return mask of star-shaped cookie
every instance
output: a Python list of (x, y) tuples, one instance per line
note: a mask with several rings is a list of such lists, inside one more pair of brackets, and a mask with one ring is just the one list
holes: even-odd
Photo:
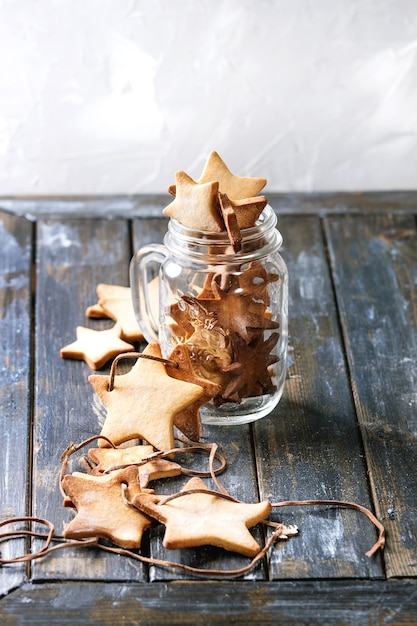
[(266, 178), (244, 177), (236, 176), (232, 174), (224, 162), (216, 151), (212, 151), (209, 155), (200, 178), (198, 179), (197, 183), (207, 183), (211, 181), (218, 181), (219, 185), (219, 191), (227, 194), (231, 200), (237, 200), (250, 198), (257, 195), (267, 183)]
[(219, 205), (223, 220), (234, 252), (237, 252), (241, 250), (242, 237), (235, 210), (230, 199), (229, 199), (227, 195), (219, 192)]
[(137, 468), (140, 487), (145, 489), (150, 481), (168, 477), (176, 476), (181, 474), (181, 466), (173, 462), (158, 458), (153, 459), (141, 465), (142, 461), (153, 454), (153, 447), (149, 445), (139, 445), (125, 448), (93, 448), (88, 450), (88, 457), (96, 464), (90, 473), (97, 475), (113, 471), (123, 466), (127, 466), (138, 464)]
[(215, 298), (196, 299), (184, 295), (183, 298), (190, 306), (193, 303), (200, 306), (206, 313), (207, 318), (211, 314), (215, 314), (217, 321), (217, 326), (228, 332), (238, 332), (248, 343), (254, 331), (269, 329), (274, 329), (278, 327), (278, 323), (271, 319), (264, 303), (255, 301), (250, 295), (241, 294), (239, 291), (223, 291), (214, 280), (211, 285)]
[[(271, 506), (269, 501), (252, 504), (234, 502), (210, 493), (197, 493), (185, 495), (174, 499), (164, 504), (160, 504), (166, 496), (142, 493), (134, 496), (131, 503), (146, 514), (165, 524), (166, 528), (163, 543), (166, 548), (177, 549), (207, 545), (213, 545), (251, 557), (255, 556), (260, 550), (260, 546), (251, 534), (248, 529), (270, 516)], [(194, 477), (185, 485), (181, 491), (186, 491), (195, 489), (209, 491), (203, 481), (199, 477)]]
[(97, 303), (87, 307), (85, 313), (86, 317), (90, 318), (101, 319), (110, 319), (108, 314), (105, 312), (99, 303)]
[(111, 359), (121, 353), (134, 351), (134, 346), (121, 339), (121, 328), (116, 324), (111, 328), (106, 330), (98, 331), (81, 326), (76, 327), (76, 341), (64, 347), (60, 350), (60, 357), (70, 359), (83, 360), (94, 370), (99, 370)]
[(125, 495), (129, 501), (141, 492), (138, 480), (137, 468), (132, 466), (125, 469), (113, 472), (107, 475), (95, 476), (78, 472), (64, 476), (62, 483), (62, 487), (67, 497), (64, 501), (65, 506), (73, 505), (77, 511), (76, 515), (66, 527), (64, 531), (64, 538), (81, 540), (90, 537), (99, 537), (109, 539), (119, 546), (129, 549), (140, 548), (143, 532), (152, 525), (150, 519), (138, 510), (126, 504), (123, 495), (123, 485), (127, 485)]
[(232, 339), (234, 358), (234, 362), (223, 370), (230, 375), (230, 379), (221, 395), (223, 399), (236, 402), (240, 402), (242, 398), (247, 397), (257, 396), (273, 392), (274, 388), (269, 368), (269, 366), (277, 362), (279, 358), (272, 351), (277, 343), (279, 338), (279, 334), (275, 332), (268, 338), (264, 342), (263, 332), (248, 344), (238, 334), (233, 334)]
[(247, 268), (241, 273), (237, 275), (238, 288), (243, 295), (249, 295), (257, 301), (261, 300), (268, 307), (270, 303), (270, 297), (268, 291), (268, 287), (270, 283), (275, 282), (279, 280), (279, 274), (269, 272), (261, 263), (251, 262)]
[[(91, 375), (89, 381), (106, 407), (107, 415), (101, 434), (107, 437), (116, 445), (137, 438), (144, 439), (156, 448), (163, 451), (174, 447), (174, 435), (173, 430), (175, 414), (191, 405), (204, 394), (203, 388), (197, 385), (172, 378), (168, 374), (164, 363), (151, 359), (163, 357), (158, 343), (150, 343), (144, 351), (145, 358), (139, 358), (128, 374), (115, 376), (112, 392), (108, 390), (109, 376)], [(107, 447), (106, 441), (99, 440), (99, 447)]]
[(214, 232), (220, 232), (224, 230), (224, 225), (218, 210), (218, 182), (212, 180), (202, 184), (197, 183), (183, 171), (176, 172), (176, 193), (175, 198), (163, 211), (164, 214), (176, 220), (183, 225), (196, 230)]
[(178, 344), (170, 354), (169, 359), (177, 363), (178, 367), (167, 365), (166, 367), (168, 374), (174, 378), (196, 384), (202, 387), (204, 391), (203, 395), (192, 404), (175, 415), (174, 420), (174, 424), (185, 436), (193, 441), (199, 441), (202, 434), (201, 420), (199, 411), (200, 407), (220, 392), (221, 388), (220, 386), (198, 375), (194, 370), (191, 361), (189, 352), (187, 348), (184, 344)]
[(237, 219), (238, 225), (241, 230), (253, 227), (267, 204), (267, 198), (264, 196), (255, 196), (255, 197), (238, 200), (234, 200), (230, 199), (233, 208)]
[(129, 342), (143, 341), (143, 336), (139, 328), (137, 320), (135, 315), (130, 287), (100, 283), (97, 286), (97, 294), (99, 298), (98, 304), (107, 316), (117, 322), (121, 329), (121, 338)]

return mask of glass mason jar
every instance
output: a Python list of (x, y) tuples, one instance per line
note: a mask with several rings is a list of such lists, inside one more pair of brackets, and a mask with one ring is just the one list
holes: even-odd
[[(153, 244), (141, 248), (132, 259), (130, 271), (133, 302), (139, 325), (146, 340), (150, 342), (158, 341), (164, 358), (168, 358), (177, 344), (183, 344), (187, 349), (195, 375), (217, 384), (217, 394), (199, 409), (202, 422), (208, 424), (242, 424), (256, 420), (270, 413), (280, 400), (283, 390), (286, 372), (288, 333), (288, 274), (286, 265), (279, 252), (283, 239), (276, 227), (277, 218), (271, 207), (267, 205), (255, 226), (241, 231), (240, 251), (234, 251), (227, 233), (209, 233), (186, 228), (174, 219), (170, 219), (163, 245)], [(158, 278), (155, 271), (159, 267)], [(155, 304), (155, 286), (157, 291)]]

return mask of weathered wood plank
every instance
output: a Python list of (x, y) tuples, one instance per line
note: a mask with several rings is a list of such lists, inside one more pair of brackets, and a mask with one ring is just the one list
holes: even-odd
[(238, 582), (204, 582), (168, 584), (121, 584), (83, 583), (26, 585), (2, 601), (2, 622), (7, 626), (25, 626), (42, 625), (70, 626), (81, 623), (120, 626), (127, 624), (166, 625), (196, 625), (207, 626), (221, 624), (296, 624), (300, 626), (322, 626), (326, 624), (342, 624), (346, 626), (372, 626), (379, 624), (398, 626), (415, 626), (417, 622), (417, 584), (409, 581), (375, 582), (340, 581), (260, 583)]
[(159, 216), (163, 209), (170, 201), (170, 195), (166, 194), (145, 194), (128, 196), (124, 195), (118, 196), (82, 196), (15, 198), (0, 198), (0, 207), (15, 214), (35, 220), (51, 218), (58, 219), (97, 217), (109, 218), (122, 217), (129, 219), (139, 216)]
[[(370, 507), (366, 467), (348, 377), (330, 277), (319, 219), (315, 217), (280, 217), (279, 224), (285, 243), (283, 254), (288, 266), (290, 281), (289, 322), (289, 368), (283, 398), (272, 414), (254, 424), (255, 445), (261, 494), (273, 501), (324, 499), (348, 500)], [(275, 519), (299, 525), (300, 535), (276, 546), (272, 553), (270, 565), (272, 578), (359, 578), (383, 576), (379, 555), (370, 559), (364, 555), (376, 539), (375, 529), (366, 517), (355, 511), (322, 506), (276, 510)]]
[[(0, 212), (0, 439), (2, 447), (0, 481), (0, 520), (28, 515), (28, 500), (29, 468), (28, 455), (30, 435), (31, 349), (31, 276), (32, 254), (32, 224), (23, 218), (19, 218)], [(25, 578), (26, 571), (25, 564), (0, 568), (0, 596), (21, 583)], [(24, 552), (24, 541), (19, 541), (1, 545), (2, 558), (11, 558)], [(10, 526), (7, 530), (11, 530), (17, 526)]]
[[(246, 426), (223, 427), (203, 426), (203, 441), (207, 443), (216, 442), (229, 463), (228, 467), (219, 479), (231, 495), (245, 502), (258, 502), (258, 491), (255, 461), (253, 457), (253, 453), (250, 428)], [(243, 567), (248, 563), (248, 559), (232, 553), (208, 547), (177, 551), (166, 550), (162, 545), (164, 531), (163, 527), (159, 526), (151, 532), (151, 555), (155, 558), (169, 560), (202, 568), (227, 570)], [(159, 218), (141, 220), (135, 220), (132, 227), (135, 250), (150, 243), (162, 243), (167, 227), (167, 220)], [(157, 567), (150, 567), (150, 577), (152, 581), (188, 579), (190, 575), (177, 570), (168, 570)], [(169, 493), (177, 491), (187, 482), (188, 477), (182, 477), (165, 484), (155, 485), (156, 492)], [(261, 562), (244, 577), (248, 579), (260, 579), (265, 578), (265, 564)], [(259, 543), (263, 545), (263, 534), (261, 528), (253, 529), (254, 535)], [(208, 479), (207, 483), (211, 488), (215, 488)], [(197, 467), (204, 468), (204, 464), (200, 462)]]
[[(416, 545), (415, 435), (416, 431), (416, 299), (417, 253), (415, 220), (399, 216), (412, 210), (412, 195), (403, 202), (394, 195), (348, 204), (353, 214), (342, 217), (343, 197), (335, 193), (321, 210), (318, 197), (309, 197), (305, 213), (336, 215), (324, 221), (333, 275), (332, 287), (319, 219), (302, 215), (301, 201), (293, 198), (295, 217), (281, 214), (280, 227), (285, 239), (284, 253), (290, 270), (290, 370), (283, 399), (272, 415), (249, 427), (204, 428), (205, 441), (218, 441), (230, 464), (221, 480), (232, 494), (245, 501), (258, 500), (255, 470), (259, 472), (260, 496), (271, 499), (342, 498), (372, 507), (367, 485), (369, 480), (377, 513), (387, 527), (386, 571), (389, 577), (415, 577)], [(271, 558), (271, 577), (279, 583), (260, 582), (266, 571), (261, 567), (249, 575), (257, 581), (186, 582), (182, 574), (151, 567), (150, 579), (158, 584), (124, 584), (147, 581), (147, 569), (130, 560), (94, 551), (64, 551), (32, 565), (33, 579), (39, 584), (18, 589), (1, 600), (2, 617), (6, 624), (92, 622), (193, 623), (274, 623), (417, 624), (416, 585), (410, 582), (362, 580), (384, 577), (380, 556), (369, 559), (363, 555), (377, 537), (374, 528), (362, 514), (323, 507), (276, 510), (273, 518), (300, 525), (300, 535), (274, 548)], [(63, 507), (58, 487), (59, 456), (66, 445), (98, 432), (105, 413), (87, 380), (90, 371), (86, 363), (60, 360), (59, 349), (74, 339), (77, 324), (103, 328), (112, 324), (84, 318), (85, 307), (95, 302), (97, 282), (127, 283), (131, 250), (129, 224), (121, 219), (39, 220), (38, 228), (36, 284), (35, 373), (33, 512), (53, 520), (59, 532), (73, 514)], [(2, 373), (0, 381), (0, 429), (9, 470), (0, 484), (2, 517), (21, 514), (27, 506), (29, 425), (30, 271), (32, 225), (26, 220), (2, 213), (0, 221), (0, 316)], [(240, 560), (210, 549), (172, 553), (161, 549), (162, 527), (151, 535), (152, 555), (205, 566), (235, 567)], [(133, 225), (133, 248), (163, 238), (167, 220), (156, 216), (160, 206), (151, 202)], [(0, 595), (23, 583), (26, 566), (0, 568)], [(187, 477), (155, 485), (156, 490), (176, 490)], [(340, 317), (349, 360), (346, 364), (337, 313)], [(394, 216), (376, 215), (394, 202)], [(345, 578), (339, 581), (287, 579)], [(254, 436), (256, 456), (254, 460), (250, 432)], [(42, 581), (65, 580), (65, 586)], [(72, 584), (71, 580), (104, 581)], [(335, 307), (333, 287), (337, 293), (338, 312)], [(19, 371), (23, 378), (7, 380)]]
[(269, 201), (279, 215), (318, 215), (323, 216), (331, 214), (345, 215), (346, 213), (353, 214), (391, 213), (406, 214), (414, 214), (417, 198), (417, 193), (413, 191), (375, 191), (371, 192), (318, 192), (274, 193), (268, 194)]
[(378, 514), (387, 527), (388, 538), (385, 554), (388, 577), (416, 576), (417, 550), (417, 493), (415, 487), (417, 448), (416, 438), (417, 428), (417, 367), (416, 363), (417, 347), (417, 233), (414, 219), (390, 215), (384, 216), (354, 217), (348, 215), (342, 218), (329, 218), (326, 222), (336, 290), (347, 347), (355, 400), (369, 467), (369, 475)]
[[(51, 216), (55, 218), (104, 216), (109, 217), (123, 217), (130, 219), (137, 217), (158, 217), (172, 199), (168, 193), (152, 194), (103, 196), (37, 197), (30, 198), (8, 197), (0, 198), (0, 207), (19, 215), (35, 219)], [(410, 214), (414, 213), (417, 199), (417, 191), (331, 192), (273, 192), (267, 189), (266, 192), (269, 202), (280, 215), (288, 214), (297, 215), (305, 214), (316, 215), (355, 213), (387, 213)]]
[(132, 221), (132, 228), (133, 248), (135, 252), (144, 246), (154, 243), (162, 243), (166, 232), (167, 231), (168, 219), (160, 215), (159, 217), (136, 219)]
[[(64, 523), (73, 517), (72, 511), (64, 508), (59, 490), (58, 474), (60, 467), (60, 455), (70, 442), (80, 442), (100, 432), (105, 416), (105, 410), (88, 381), (88, 375), (92, 373), (87, 364), (82, 361), (62, 360), (59, 353), (61, 348), (75, 340), (76, 326), (81, 325), (99, 330), (112, 326), (113, 322), (106, 320), (90, 320), (84, 316), (86, 307), (97, 302), (96, 287), (99, 282), (128, 285), (128, 267), (131, 255), (130, 235), (127, 222), (123, 220), (69, 220), (65, 222), (51, 220), (38, 222), (36, 317), (36, 388), (34, 422), (34, 448), (33, 509), (35, 514), (45, 517), (54, 523), (58, 532), (62, 532)], [(138, 563), (132, 563), (120, 557), (89, 549), (59, 552), (33, 565), (34, 579), (144, 580), (147, 570)]]

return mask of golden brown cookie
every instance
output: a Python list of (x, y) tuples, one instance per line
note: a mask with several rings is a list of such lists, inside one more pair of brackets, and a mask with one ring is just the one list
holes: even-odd
[(230, 366), (224, 368), (224, 372), (229, 375), (229, 379), (222, 393), (222, 398), (229, 401), (240, 402), (242, 398), (247, 397), (259, 396), (265, 394), (269, 394), (274, 391), (274, 387), (269, 369), (271, 365), (277, 362), (278, 357), (272, 352), (279, 339), (279, 334), (275, 332), (265, 341), (262, 332), (249, 343), (245, 342), (238, 334), (233, 334), (231, 338), (233, 347), (234, 359)]
[(237, 200), (250, 198), (257, 195), (267, 183), (266, 178), (244, 177), (236, 176), (232, 174), (224, 162), (216, 151), (212, 151), (209, 155), (200, 178), (198, 179), (197, 183), (207, 183), (211, 181), (217, 181), (219, 184), (219, 191), (227, 194), (231, 200)]
[(253, 227), (267, 204), (267, 198), (264, 196), (255, 196), (255, 197), (238, 200), (230, 200), (236, 216), (238, 225), (241, 230)]
[(86, 317), (98, 319), (110, 319), (109, 315), (104, 311), (100, 304), (96, 303), (96, 304), (88, 306), (86, 309), (85, 313)]
[(64, 347), (60, 350), (60, 357), (68, 359), (83, 360), (94, 370), (99, 370), (110, 360), (121, 353), (134, 351), (134, 346), (121, 339), (121, 328), (117, 324), (111, 328), (106, 330), (98, 331), (81, 326), (76, 327), (76, 341)]
[[(151, 342), (144, 351), (145, 358), (139, 358), (128, 374), (115, 376), (114, 387), (111, 391), (108, 390), (109, 376), (92, 375), (88, 379), (108, 411), (101, 435), (109, 438), (115, 445), (137, 438), (143, 439), (159, 450), (164, 451), (174, 447), (174, 417), (178, 412), (192, 404), (204, 394), (203, 388), (197, 385), (172, 378), (168, 375), (165, 364), (147, 357), (162, 357), (159, 345)], [(108, 444), (100, 439), (99, 446), (105, 448)]]
[(176, 302), (170, 306), (170, 315), (173, 321), (173, 322), (170, 326), (172, 333), (176, 336), (178, 341), (182, 342), (189, 338), (194, 333), (194, 329), (189, 320), (189, 317), (186, 308), (182, 302), (180, 303)]
[(220, 386), (198, 375), (193, 369), (188, 349), (184, 344), (178, 344), (169, 355), (169, 359), (177, 363), (178, 367), (170, 365), (166, 366), (167, 373), (174, 378), (196, 384), (202, 387), (204, 391), (203, 395), (188, 407), (177, 413), (174, 417), (174, 424), (185, 436), (193, 441), (198, 441), (202, 435), (202, 431), (201, 420), (199, 411), (200, 407), (220, 392), (221, 388)]
[(138, 342), (143, 341), (143, 336), (139, 328), (135, 315), (130, 287), (100, 283), (97, 286), (97, 294), (99, 298), (98, 304), (107, 316), (117, 322), (121, 329), (121, 338), (129, 342)]
[(183, 171), (176, 172), (176, 192), (175, 199), (164, 209), (163, 213), (173, 219), (185, 226), (196, 230), (214, 232), (220, 232), (224, 230), (224, 225), (218, 210), (218, 184), (215, 180), (202, 184), (197, 183)]
[[(64, 531), (64, 537), (68, 539), (84, 539), (90, 537), (99, 537), (109, 539), (119, 546), (130, 549), (140, 548), (143, 532), (152, 525), (150, 519), (144, 514), (125, 503), (125, 496), (129, 501), (142, 492), (139, 485), (137, 467), (131, 467), (105, 475), (97, 476), (77, 472), (64, 476), (62, 483), (63, 490), (67, 496), (63, 503), (67, 506), (71, 503), (77, 511), (75, 518), (67, 525)], [(125, 492), (123, 485), (127, 485)]]
[(142, 461), (154, 453), (153, 447), (149, 445), (138, 445), (124, 448), (93, 448), (88, 450), (88, 456), (96, 465), (90, 473), (97, 475), (110, 472), (123, 467), (137, 464), (138, 476), (139, 483), (141, 488), (145, 488), (150, 481), (168, 477), (176, 476), (181, 474), (181, 467), (179, 464), (159, 458), (154, 458), (143, 464)]
[[(129, 342), (143, 341), (143, 336), (139, 328), (135, 315), (130, 287), (102, 283), (98, 283), (97, 288), (98, 302), (86, 308), (86, 316), (92, 318), (102, 318), (111, 319), (118, 323), (121, 329), (121, 338)], [(151, 292), (151, 298), (153, 297)]]
[(219, 204), (223, 220), (234, 252), (238, 252), (241, 248), (242, 237), (235, 210), (227, 195), (228, 194), (219, 193)]
[(249, 295), (242, 294), (240, 291), (224, 291), (214, 280), (211, 285), (215, 297), (213, 299), (207, 298), (204, 299), (200, 298), (196, 299), (189, 297), (183, 296), (183, 298), (189, 305), (197, 304), (205, 311), (207, 316), (211, 314), (216, 316), (216, 323), (217, 329), (221, 328), (226, 332), (237, 332), (248, 342), (252, 336), (252, 331), (257, 330), (274, 329), (278, 327), (278, 323), (272, 320), (268, 314), (264, 303), (256, 301)]
[(247, 529), (268, 518), (271, 510), (271, 505), (269, 501), (253, 504), (249, 504), (231, 501), (204, 491), (209, 491), (204, 483), (200, 478), (194, 477), (185, 485), (181, 491), (198, 490), (203, 492), (184, 495), (161, 505), (165, 496), (141, 493), (134, 496), (132, 502), (139, 510), (161, 522), (166, 526), (163, 544), (166, 548), (177, 549), (207, 545), (213, 545), (251, 557), (255, 556), (260, 550), (260, 546)]

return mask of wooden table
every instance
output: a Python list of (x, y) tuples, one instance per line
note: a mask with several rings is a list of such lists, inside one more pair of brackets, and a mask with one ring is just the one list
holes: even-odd
[[(416, 483), (417, 391), (417, 266), (416, 193), (269, 195), (284, 239), (283, 254), (290, 272), (290, 304), (289, 369), (283, 398), (271, 415), (247, 426), (204, 428), (204, 441), (216, 441), (229, 462), (221, 481), (236, 498), (249, 502), (315, 499), (350, 500), (373, 510), (386, 529), (386, 549), (369, 558), (364, 554), (376, 540), (376, 528), (361, 512), (334, 506), (291, 507), (274, 510), (272, 519), (299, 526), (300, 535), (274, 545), (268, 558), (238, 580), (205, 579), (142, 563), (92, 548), (62, 550), (37, 561), (0, 567), (1, 613), (3, 624), (183, 624), (256, 623), (293, 624), (417, 624), (417, 487)], [(86, 319), (85, 308), (96, 301), (96, 285), (101, 282), (128, 285), (128, 267), (133, 251), (147, 242), (161, 241), (167, 225), (161, 213), (169, 197), (131, 197), (56, 199), (3, 199), (0, 203), (0, 348), (1, 519), (32, 514), (52, 521), (58, 534), (74, 514), (63, 506), (59, 486), (60, 455), (68, 444), (99, 433), (104, 411), (87, 379), (91, 371), (85, 362), (60, 359), (59, 349), (74, 340), (76, 325), (105, 329), (112, 322)], [(162, 528), (154, 526), (143, 549), (151, 555), (204, 566), (234, 567), (245, 564), (247, 559), (212, 548), (166, 552), (162, 546)], [(24, 541), (1, 543), (2, 558), (25, 551)], [(169, 488), (176, 490), (183, 482), (183, 477), (172, 479)]]

